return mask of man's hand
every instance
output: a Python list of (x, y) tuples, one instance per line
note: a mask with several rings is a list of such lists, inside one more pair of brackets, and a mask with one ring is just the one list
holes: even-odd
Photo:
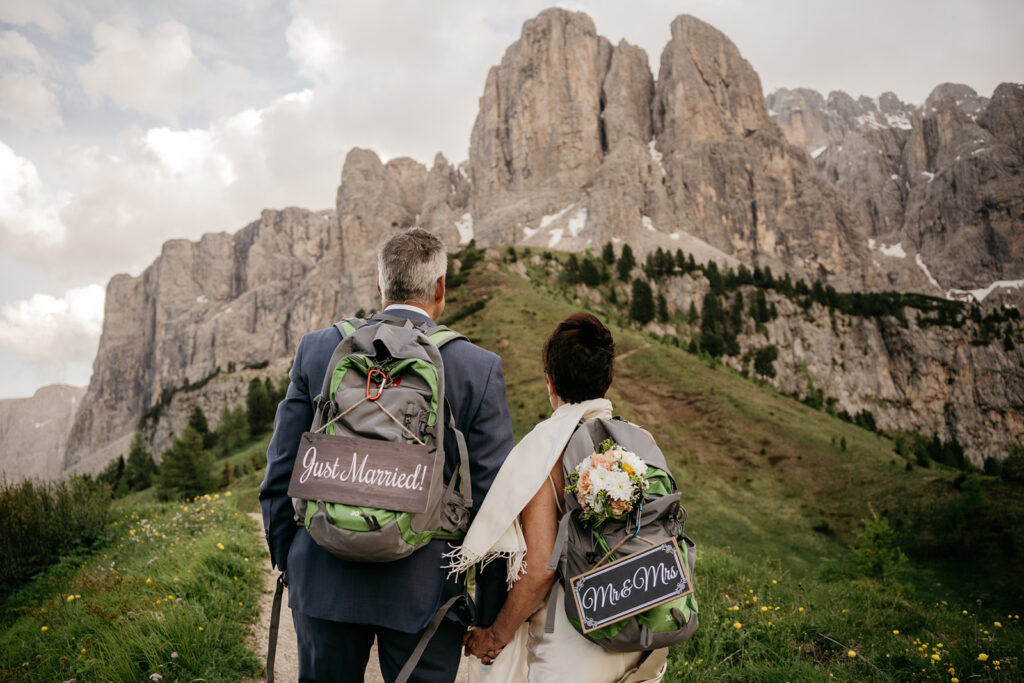
[(500, 640), (495, 634), (492, 628), (472, 628), (463, 636), (464, 654), (478, 657), (485, 664), (491, 664), (504, 648), (507, 643)]

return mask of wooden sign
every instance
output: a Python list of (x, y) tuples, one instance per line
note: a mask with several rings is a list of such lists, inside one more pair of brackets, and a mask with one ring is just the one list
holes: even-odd
[(601, 627), (627, 619), (634, 615), (693, 592), (693, 588), (675, 540), (671, 538), (663, 542), (572, 578), (570, 582), (584, 632), (588, 633)]
[(434, 460), (434, 449), (427, 446), (306, 432), (302, 435), (288, 490), (289, 497), (415, 513), (425, 512)]

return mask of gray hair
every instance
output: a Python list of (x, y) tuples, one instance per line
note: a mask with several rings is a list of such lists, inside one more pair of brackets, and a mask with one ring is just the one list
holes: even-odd
[(397, 234), (387, 240), (378, 253), (378, 275), (383, 301), (399, 303), (414, 302), (427, 304), (432, 301), (437, 280), (445, 275), (447, 270), (447, 252), (444, 243), (433, 234), (423, 229), (416, 228)]

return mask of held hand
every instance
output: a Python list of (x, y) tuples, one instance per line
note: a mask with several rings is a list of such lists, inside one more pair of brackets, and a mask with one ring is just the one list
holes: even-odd
[(465, 652), (480, 658), (484, 664), (491, 664), (506, 644), (496, 636), (491, 628), (474, 628), (468, 632), (464, 638)]

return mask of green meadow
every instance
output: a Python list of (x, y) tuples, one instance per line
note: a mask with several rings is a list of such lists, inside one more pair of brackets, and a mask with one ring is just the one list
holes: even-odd
[[(452, 280), (444, 321), (502, 356), (516, 438), (550, 414), (540, 359), (542, 341), (558, 321), (575, 310), (591, 310), (612, 328), (619, 356), (610, 396), (619, 414), (650, 429), (669, 460), (687, 511), (686, 530), (699, 546), (695, 581), (701, 625), (693, 639), (672, 649), (667, 680), (764, 681), (979, 681), (1024, 679), (1020, 661), (1024, 651), (1024, 584), (1018, 571), (1024, 488), (999, 478), (933, 463), (926, 467), (898, 453), (893, 436), (864, 429), (745, 377), (706, 355), (687, 352), (688, 335), (678, 342), (649, 335), (629, 319), (624, 283), (614, 280), (591, 287), (564, 283), (565, 254), (522, 250), (459, 254), (471, 266)], [(0, 681), (79, 680), (238, 680), (258, 675), (262, 657), (246, 650), (246, 632), (255, 619), (266, 553), (253, 521), (260, 470), (233, 476), (225, 488), (189, 502), (160, 502), (149, 488), (114, 502), (113, 520), (96, 542), (67, 556), (6, 598), (0, 618)], [(252, 460), (268, 443), (266, 433), (213, 462), (213, 474)], [(871, 541), (867, 522), (878, 517), (872, 528), (889, 530)], [(873, 549), (885, 560), (874, 565), (863, 561)], [(609, 303), (612, 283), (619, 284), (618, 303)]]

